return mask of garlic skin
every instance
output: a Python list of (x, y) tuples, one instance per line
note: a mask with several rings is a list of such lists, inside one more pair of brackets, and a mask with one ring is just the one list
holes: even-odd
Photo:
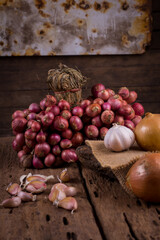
[(9, 208), (13, 208), (18, 207), (21, 203), (21, 198), (19, 197), (11, 197), (13, 198), (6, 199), (0, 204), (2, 207)]
[(60, 177), (57, 179), (61, 182), (69, 182), (70, 178), (69, 174), (67, 169), (65, 169), (60, 173)]
[(21, 186), (20, 188), (19, 184), (15, 183), (10, 183), (7, 188), (6, 191), (10, 194), (14, 196), (16, 196), (21, 190)]
[(112, 151), (119, 152), (129, 149), (133, 144), (135, 141), (135, 135), (133, 131), (128, 128), (127, 127), (115, 124), (107, 131), (107, 132), (104, 139), (104, 144), (106, 148)]

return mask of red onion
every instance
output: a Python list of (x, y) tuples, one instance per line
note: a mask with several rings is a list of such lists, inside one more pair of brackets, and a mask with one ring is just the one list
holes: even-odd
[(32, 124), (31, 125), (31, 130), (34, 132), (39, 132), (41, 128), (41, 124), (38, 122), (33, 120)]
[(46, 108), (45, 113), (47, 112), (51, 112), (55, 115), (53, 116), (56, 116), (60, 114), (60, 108), (58, 106), (54, 105), (50, 107), (48, 107)]
[(46, 108), (56, 104), (57, 101), (55, 97), (51, 95), (47, 95), (46, 97), (45, 104)]
[(67, 120), (69, 120), (72, 115), (70, 111), (68, 110), (62, 110), (60, 114), (60, 116), (61, 116)]
[(90, 117), (94, 117), (100, 114), (101, 112), (101, 106), (98, 104), (92, 104), (88, 106), (85, 111), (86, 111), (86, 114)]
[(12, 143), (12, 146), (15, 151), (19, 152), (22, 148), (16, 141), (15, 138)]
[(74, 149), (65, 149), (64, 151), (63, 149), (61, 156), (64, 161), (69, 163), (72, 162), (76, 162), (78, 159), (76, 152)]
[(46, 141), (46, 134), (45, 133), (41, 131), (41, 132), (38, 133), (36, 137), (36, 141), (39, 143), (42, 143)]
[(142, 120), (142, 117), (138, 115), (134, 115), (136, 116), (132, 119), (132, 123), (133, 122), (135, 126)]
[(56, 154), (56, 156), (61, 154), (61, 149), (59, 145), (55, 145), (54, 147), (53, 145), (52, 152), (55, 156)]
[(41, 111), (40, 113), (36, 114), (36, 120), (41, 120), (41, 118), (45, 115), (45, 111)]
[(35, 120), (36, 118), (36, 113), (32, 112), (33, 113), (29, 113), (27, 117), (27, 120)]
[(45, 168), (44, 167), (44, 166), (40, 158), (34, 155), (32, 162), (34, 168), (39, 169)]
[(60, 142), (61, 138), (59, 134), (55, 133), (54, 133), (50, 135), (49, 135), (48, 139), (48, 143), (51, 145), (56, 145)]
[(32, 150), (32, 148), (33, 150), (36, 144), (36, 141), (34, 140), (25, 139), (25, 142), (28, 148)]
[(100, 133), (100, 137), (103, 141), (104, 139), (104, 138), (108, 130), (109, 129), (105, 127), (101, 127), (103, 128), (100, 128), (99, 133)]
[(136, 115), (143, 116), (144, 114), (144, 109), (142, 105), (143, 104), (138, 103), (134, 103), (132, 106), (132, 107), (134, 110)]
[(24, 109), (23, 111), (25, 119), (30, 112), (29, 109)]
[(25, 116), (24, 112), (20, 110), (16, 110), (12, 115), (12, 119), (14, 119), (20, 117), (24, 118)]
[(27, 125), (30, 129), (32, 124), (35, 120), (29, 120), (27, 124)]
[(123, 99), (127, 99), (129, 96), (129, 89), (126, 87), (121, 87), (118, 92), (118, 93)]
[(71, 140), (67, 139), (62, 139), (60, 143), (60, 147), (63, 149), (66, 149), (71, 147), (72, 145), (72, 144)]
[(126, 100), (128, 104), (130, 104), (136, 101), (137, 97), (137, 93), (134, 91), (130, 91), (129, 94), (129, 96)]
[(125, 126), (131, 129), (132, 131), (135, 127), (134, 123), (130, 120), (125, 120), (124, 122), (124, 126)]
[(15, 137), (18, 133), (17, 132), (13, 130), (12, 132), (14, 136), (15, 134)]
[(47, 127), (51, 125), (54, 119), (54, 114), (51, 112), (47, 112), (41, 119), (43, 126), (47, 126)]
[(24, 144), (23, 149), (26, 154), (31, 152), (33, 150), (31, 149), (26, 145), (25, 146)]
[(30, 168), (32, 166), (32, 162), (33, 158), (32, 154), (28, 154), (24, 155), (19, 159), (20, 165), (24, 168)]
[(130, 114), (126, 116), (125, 117), (126, 120), (132, 120), (135, 116), (135, 111), (132, 109)]
[(55, 163), (56, 159), (54, 155), (50, 153), (45, 157), (44, 162), (45, 166), (50, 167)]
[(24, 145), (25, 141), (24, 134), (22, 133), (18, 133), (15, 138), (16, 141), (18, 145), (22, 147)]
[(108, 88), (106, 89), (109, 93), (110, 97), (115, 95), (115, 92), (111, 89)]
[(91, 101), (87, 99), (83, 100), (80, 102), (80, 106), (83, 110), (87, 109), (85, 108), (91, 104)]
[(112, 111), (113, 109), (114, 111), (119, 109), (119, 107), (120, 109), (122, 105), (121, 98), (117, 93), (116, 95), (112, 96), (108, 99), (108, 103), (110, 103)]
[(39, 113), (41, 110), (39, 104), (35, 103), (31, 103), (33, 104), (30, 104), (28, 109), (29, 109), (30, 112)]
[(77, 117), (82, 117), (83, 115), (83, 108), (82, 108), (78, 106), (77, 106), (73, 108), (72, 111), (72, 115), (79, 116)]
[(79, 131), (83, 128), (83, 124), (81, 120), (78, 116), (72, 116), (69, 121), (70, 125), (71, 128), (75, 131)]
[(104, 102), (102, 105), (102, 109), (105, 110), (111, 110), (111, 104), (107, 102)]
[(64, 118), (61, 116), (56, 116), (53, 123), (54, 129), (55, 129), (59, 131), (63, 131), (67, 129), (69, 125), (68, 121)]
[(108, 100), (110, 96), (109, 92), (105, 89), (103, 90), (99, 92), (98, 92), (97, 96), (98, 94), (98, 98), (100, 98), (104, 100), (105, 101), (107, 101)]
[(125, 116), (127, 116), (131, 114), (133, 109), (131, 106), (132, 105), (126, 104), (128, 105), (123, 105), (118, 111), (119, 114)]
[(122, 100), (121, 103), (122, 101), (122, 106), (125, 105), (127, 105), (128, 104), (126, 100)]
[(81, 145), (83, 143), (84, 139), (82, 133), (78, 132), (76, 132), (73, 136), (71, 140), (72, 144), (73, 147), (77, 147)]
[(35, 148), (35, 152), (36, 156), (44, 158), (42, 157), (45, 157), (50, 151), (50, 147), (48, 143), (45, 142), (43, 143), (36, 144)]
[(115, 115), (114, 120), (113, 122), (119, 124), (120, 125), (124, 125), (124, 117), (120, 115)]
[(70, 106), (69, 102), (65, 101), (67, 100), (61, 99), (58, 104), (58, 108), (59, 107), (61, 111), (64, 110), (70, 110)]
[(40, 108), (44, 111), (46, 108), (46, 104), (45, 106), (46, 100), (46, 98), (44, 98), (44, 99), (40, 101)]
[(19, 133), (24, 132), (25, 128), (26, 130), (27, 120), (25, 118), (19, 117), (17, 118), (15, 118), (12, 122), (12, 128), (15, 132)]
[(61, 133), (61, 135), (62, 137), (67, 139), (71, 139), (73, 135), (72, 131), (69, 129), (67, 129)]
[(36, 137), (36, 132), (34, 132), (30, 129), (27, 129), (24, 134), (25, 138), (29, 140), (34, 140)]
[(99, 92), (105, 89), (105, 86), (103, 84), (99, 83), (95, 85), (91, 88), (91, 91), (94, 97), (97, 98), (98, 96), (98, 92)]
[(97, 127), (93, 125), (88, 125), (87, 127), (86, 125), (85, 132), (86, 136), (90, 139), (96, 139), (98, 137), (99, 133), (99, 131)]
[(111, 124), (114, 120), (114, 112), (110, 110), (104, 110), (106, 111), (102, 112), (101, 117), (102, 122), (105, 124)]
[(100, 126), (101, 128), (103, 124), (101, 120), (101, 116), (99, 115), (93, 118), (92, 119), (92, 125), (94, 125), (99, 128)]
[(20, 150), (17, 155), (18, 155), (19, 160), (23, 155), (26, 155), (26, 152), (24, 150)]
[(100, 98), (95, 98), (93, 102), (94, 103), (101, 105), (104, 104), (104, 100)]

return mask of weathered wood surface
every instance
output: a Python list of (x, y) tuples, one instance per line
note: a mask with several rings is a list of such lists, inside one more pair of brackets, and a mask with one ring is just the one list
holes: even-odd
[(66, 240), (89, 240), (93, 239), (100, 240), (102, 239), (99, 229), (95, 221), (91, 206), (87, 198), (77, 164), (70, 165), (68, 169), (71, 179), (68, 185), (74, 186), (78, 189), (78, 193), (76, 197), (79, 206), (77, 212), (73, 214), (66, 210), (52, 206), (52, 203), (47, 199), (52, 185), (57, 182), (56, 176), (60, 173), (62, 169), (51, 169), (37, 170), (29, 169), (25, 170), (18, 167), (18, 159), (15, 152), (12, 150), (11, 145), (13, 138), (0, 138), (0, 192), (1, 190), (0, 198), (0, 202), (10, 196), (5, 190), (10, 182), (15, 182), (19, 183), (19, 177), (30, 172), (47, 175), (53, 174), (55, 178), (52, 182), (48, 183), (48, 188), (46, 192), (38, 195), (36, 202), (23, 203), (17, 208), (11, 210), (11, 209), (4, 208), (0, 209), (0, 240), (23, 240), (21, 239), (30, 240), (40, 240), (38, 239), (49, 240), (53, 239), (57, 240), (61, 239)]
[[(61, 239), (66, 240), (111, 240), (115, 239), (132, 240), (160, 240), (160, 205), (147, 204), (137, 199), (130, 197), (121, 187), (117, 180), (100, 174), (97, 170), (95, 171), (85, 168), (80, 163), (67, 166), (72, 180), (67, 184), (77, 187), (78, 191), (76, 198), (79, 206), (77, 211), (73, 215), (68, 211), (56, 207), (51, 204), (47, 198), (50, 187), (56, 182), (56, 179), (49, 183), (46, 193), (39, 194), (36, 202), (22, 203), (18, 208), (12, 209), (0, 208), (0, 239), (3, 240), (39, 239), (48, 240), (52, 239), (57, 240)], [(25, 170), (18, 167), (18, 159), (15, 152), (11, 149), (11, 142), (13, 138), (0, 138), (0, 201), (0, 202), (9, 196), (5, 190), (10, 182), (18, 182), (21, 175), (31, 172), (34, 173), (40, 173), (48, 175), (52, 174), (56, 176), (63, 168), (53, 169), (36, 170), (30, 169)], [(91, 154), (89, 151), (87, 154)]]

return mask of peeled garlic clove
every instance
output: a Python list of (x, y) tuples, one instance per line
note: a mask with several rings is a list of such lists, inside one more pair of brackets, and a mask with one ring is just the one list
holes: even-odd
[(19, 197), (13, 197), (8, 199), (7, 199), (2, 202), (1, 205), (2, 206), (6, 208), (13, 208), (18, 207), (21, 203), (21, 198)]
[(59, 177), (60, 181), (63, 182), (69, 182), (70, 178), (69, 174), (67, 169), (64, 169), (61, 173)]
[(78, 208), (78, 204), (75, 198), (71, 197), (67, 197), (58, 202), (57, 206), (58, 204), (58, 208), (59, 207), (63, 208), (67, 210), (71, 210), (71, 214), (72, 213)]
[(31, 193), (39, 193), (44, 192), (47, 188), (47, 184), (46, 186), (45, 182), (36, 180), (34, 181), (32, 181), (28, 183), (25, 187), (26, 190)]
[(66, 196), (75, 196), (77, 193), (77, 189), (76, 188), (71, 186), (72, 187), (67, 187), (65, 190)]
[(12, 195), (15, 196), (19, 193), (18, 192), (22, 191), (21, 190), (21, 186), (20, 188), (19, 184), (15, 183), (11, 184), (13, 183), (10, 183), (7, 188), (6, 191)]
[(32, 195), (32, 193), (29, 193), (21, 191), (18, 193), (18, 197), (20, 197), (22, 201), (26, 202), (31, 201), (36, 201), (36, 195)]
[(56, 205), (60, 200), (61, 200), (65, 198), (66, 198), (66, 196), (65, 192), (59, 190), (55, 188), (55, 189), (50, 192), (49, 196), (49, 200), (52, 202), (54, 202), (52, 203)]

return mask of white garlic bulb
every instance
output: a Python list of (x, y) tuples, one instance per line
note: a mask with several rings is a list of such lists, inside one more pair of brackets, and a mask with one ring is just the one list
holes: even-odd
[(133, 131), (128, 128), (127, 127), (115, 124), (107, 131), (107, 132), (104, 139), (104, 144), (107, 149), (118, 152), (121, 151), (129, 149), (133, 144), (135, 140), (135, 135)]

